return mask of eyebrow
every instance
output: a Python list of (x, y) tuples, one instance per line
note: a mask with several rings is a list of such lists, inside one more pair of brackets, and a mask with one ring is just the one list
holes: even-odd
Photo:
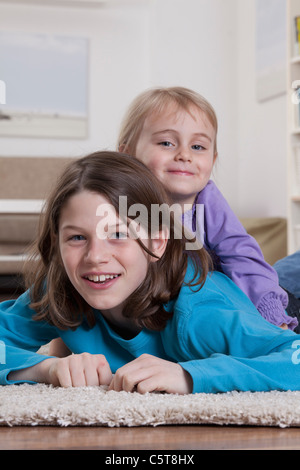
[[(61, 230), (67, 230), (80, 231), (85, 230), (84, 227), (77, 226), (71, 225), (61, 226)], [(125, 223), (121, 221), (120, 223), (112, 224), (107, 226), (109, 230), (110, 229), (116, 229), (125, 228), (127, 227), (126, 223)]]
[(62, 225), (61, 230), (70, 230), (79, 231), (83, 229), (84, 228), (76, 226), (70, 225), (65, 225), (67, 226), (63, 226)]
[[(155, 136), (161, 134), (166, 133), (168, 132), (177, 134), (178, 132), (174, 129), (165, 129), (163, 130), (152, 133), (154, 134), (151, 135)], [(201, 132), (197, 133), (194, 133), (193, 136), (198, 137), (203, 137), (207, 139), (208, 141), (212, 142), (212, 138), (208, 135), (206, 133), (202, 133)]]

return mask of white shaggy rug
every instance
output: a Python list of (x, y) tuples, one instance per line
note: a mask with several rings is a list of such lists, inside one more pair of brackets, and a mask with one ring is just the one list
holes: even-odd
[(193, 394), (182, 396), (157, 393), (151, 393), (143, 395), (136, 393), (107, 391), (107, 387), (85, 387), (64, 389), (41, 384), (34, 385), (27, 384), (0, 386), (0, 426), (32, 425), (83, 426), (107, 426), (111, 427), (128, 426), (147, 426), (193, 424), (242, 425), (271, 426), (287, 427), (292, 426), (300, 427), (300, 392), (234, 392), (223, 394)]

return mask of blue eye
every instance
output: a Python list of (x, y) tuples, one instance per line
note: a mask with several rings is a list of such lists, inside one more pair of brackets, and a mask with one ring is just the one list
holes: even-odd
[(195, 150), (205, 150), (205, 149), (202, 145), (198, 144), (196, 144), (191, 147)]
[(76, 241), (80, 241), (85, 240), (85, 237), (81, 235), (75, 235), (73, 236), (69, 239)]
[(173, 144), (171, 142), (167, 141), (161, 141), (163, 142), (159, 142), (159, 145), (167, 147), (171, 147)]

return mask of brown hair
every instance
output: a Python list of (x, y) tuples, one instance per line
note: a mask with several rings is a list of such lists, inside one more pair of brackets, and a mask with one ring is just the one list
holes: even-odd
[[(38, 256), (37, 266), (27, 278), (27, 285), (31, 292), (31, 308), (35, 310), (34, 320), (45, 320), (61, 329), (76, 328), (86, 318), (90, 326), (94, 325), (95, 321), (92, 309), (74, 288), (67, 276), (60, 256), (58, 236), (60, 216), (62, 209), (71, 196), (84, 190), (96, 192), (106, 197), (118, 213), (119, 207), (119, 196), (127, 196), (128, 208), (137, 203), (145, 205), (148, 210), (148, 227), (151, 231), (151, 204), (157, 204), (166, 208), (168, 199), (161, 184), (146, 166), (133, 157), (115, 152), (102, 151), (74, 161), (67, 168), (61, 176), (47, 202), (40, 231), (33, 256)], [(185, 234), (180, 238), (174, 236), (174, 231), (179, 229), (170, 213), (170, 234), (164, 255), (155, 262), (149, 263), (147, 275), (144, 281), (127, 300), (123, 315), (135, 319), (137, 324), (150, 329), (161, 330), (170, 316), (163, 308), (163, 304), (177, 295), (183, 283), (188, 261), (188, 254), (185, 250)], [(191, 253), (196, 269), (192, 284), (201, 288), (211, 267), (209, 256), (203, 248)], [(158, 229), (162, 229), (163, 222), (160, 220)], [(140, 240), (136, 241), (146, 249)]]
[(182, 87), (171, 87), (167, 88), (157, 88), (149, 89), (143, 92), (135, 98), (129, 107), (122, 121), (118, 141), (118, 149), (122, 148), (122, 150), (135, 155), (136, 146), (145, 122), (146, 118), (154, 114), (159, 114), (169, 108), (170, 105), (176, 105), (178, 109), (183, 109), (192, 115), (191, 108), (196, 107), (205, 114), (213, 127), (215, 131), (215, 135), (214, 153), (217, 154), (217, 137), (218, 123), (216, 114), (210, 103), (201, 95), (189, 89)]

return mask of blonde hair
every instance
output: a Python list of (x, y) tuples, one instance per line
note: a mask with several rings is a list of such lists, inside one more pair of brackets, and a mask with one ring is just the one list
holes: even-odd
[(144, 125), (146, 118), (153, 114), (159, 114), (165, 111), (171, 105), (176, 105), (179, 110), (184, 110), (191, 114), (191, 107), (195, 106), (206, 115), (214, 129), (216, 134), (214, 148), (214, 153), (217, 154), (217, 137), (218, 123), (216, 114), (213, 108), (205, 98), (192, 90), (182, 87), (170, 87), (168, 88), (155, 88), (149, 89), (143, 92), (135, 98), (129, 107), (122, 121), (118, 141), (118, 148), (125, 152), (135, 155), (136, 146)]

